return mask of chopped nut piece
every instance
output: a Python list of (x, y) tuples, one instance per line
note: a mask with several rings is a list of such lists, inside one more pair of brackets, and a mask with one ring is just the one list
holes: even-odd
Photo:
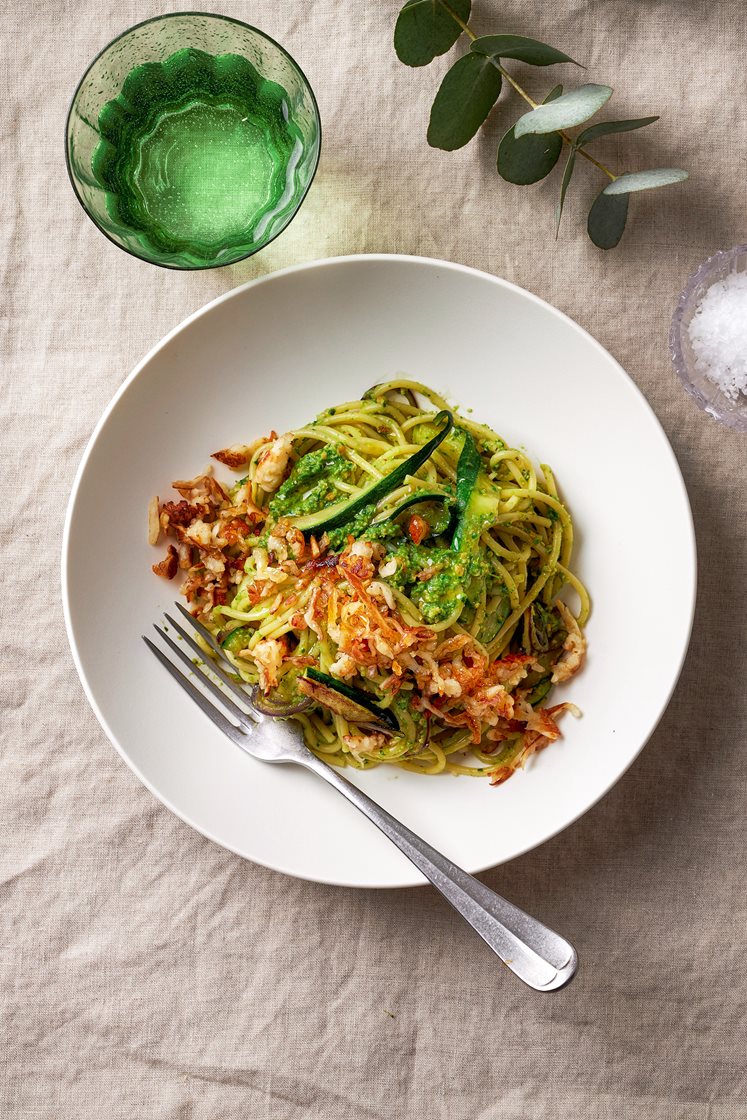
[(159, 507), (159, 498), (157, 495), (151, 498), (148, 507), (148, 543), (153, 546), (157, 545), (159, 540), (160, 534)]
[(212, 454), (211, 457), (233, 470), (239, 470), (246, 467), (257, 449), (269, 440), (265, 437), (261, 437), (250, 444), (235, 444)]
[(183, 500), (177, 503), (175, 502), (164, 502), (162, 509), (162, 526), (163, 524), (163, 516), (166, 515), (167, 519), (167, 525), (172, 525), (187, 526), (201, 514), (201, 508)]
[(167, 579), (173, 579), (177, 572), (178, 568), (178, 563), (177, 550), (173, 545), (169, 545), (166, 557), (160, 562), (152, 566), (153, 572), (158, 575)]

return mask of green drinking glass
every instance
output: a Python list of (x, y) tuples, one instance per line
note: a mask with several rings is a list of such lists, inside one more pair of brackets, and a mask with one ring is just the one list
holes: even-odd
[(227, 265), (254, 254), (279, 235), (297, 212), (312, 182), (319, 160), (321, 132), (317, 102), (304, 74), (287, 52), (264, 33), (240, 21), (208, 13), (176, 13), (153, 18), (124, 32), (100, 53), (82, 77), (73, 98), (66, 123), (66, 157), (72, 185), (86, 213), (110, 240), (133, 255), (156, 265), (178, 269), (200, 269)]

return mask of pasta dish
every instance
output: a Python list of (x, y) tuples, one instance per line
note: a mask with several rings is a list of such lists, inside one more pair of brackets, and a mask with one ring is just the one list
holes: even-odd
[[(546, 705), (551, 690), (581, 669), (587, 652), (583, 628), (589, 612), (588, 594), (572, 570), (573, 526), (548, 465), (537, 470), (525, 451), (508, 446), (493, 430), (450, 406), (442, 397), (419, 383), (400, 378), (374, 387), (360, 399), (328, 408), (304, 427), (225, 448), (212, 456), (238, 475), (233, 485), (220, 483), (209, 470), (193, 479), (173, 481), (179, 501), (151, 500), (148, 537), (153, 545), (165, 538), (169, 550), (153, 571), (169, 579), (183, 572), (183, 590), (193, 614), (206, 625), (261, 710), (298, 720), (309, 748), (328, 762), (365, 769), (384, 763), (425, 774), (450, 773), (487, 776), (495, 785), (505, 780), (531, 756), (560, 737), (558, 717), (575, 706), (565, 702)], [(561, 597), (571, 590), (575, 611)]]

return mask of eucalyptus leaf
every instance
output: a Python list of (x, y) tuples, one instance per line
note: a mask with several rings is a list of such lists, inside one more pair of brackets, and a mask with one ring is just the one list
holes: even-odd
[(523, 36), (503, 34), (475, 37), (467, 25), (471, 10), (471, 0), (406, 0), (398, 15), (394, 38), (395, 51), (403, 64), (422, 67), (451, 49), (465, 30), (471, 40), (467, 53), (455, 62), (442, 80), (431, 109), (427, 140), (432, 146), (447, 150), (459, 149), (472, 139), (499, 98), (504, 77), (534, 109), (525, 113), (503, 136), (497, 150), (497, 171), (507, 181), (522, 185), (538, 182), (554, 170), (565, 142), (570, 147), (561, 178), (559, 199), (555, 212), (557, 237), (569, 186), (579, 153), (612, 179), (595, 198), (588, 214), (587, 228), (590, 239), (601, 249), (611, 249), (620, 242), (628, 216), (630, 194), (681, 181), (689, 177), (684, 170), (667, 168), (628, 173), (616, 177), (586, 152), (586, 145), (606, 136), (637, 130), (657, 121), (659, 117), (606, 121), (586, 127), (587, 122), (606, 104), (613, 92), (610, 86), (588, 83), (568, 92), (557, 84), (537, 106), (505, 67), (511, 58), (536, 67), (575, 62), (568, 55), (540, 41)]
[(580, 147), (587, 143), (603, 136), (635, 130), (646, 126), (659, 120), (659, 116), (650, 116), (645, 118), (615, 121), (607, 121), (591, 126), (580, 134), (576, 139), (577, 146)]
[(557, 238), (560, 226), (566, 193), (572, 176), (575, 165), (576, 153), (576, 147), (571, 145), (562, 178), (560, 196), (556, 209), (555, 216), (555, 237)]
[(552, 171), (558, 160), (563, 146), (563, 141), (558, 132), (545, 135), (529, 135), (516, 139), (513, 127), (506, 132), (499, 144), (497, 158), (497, 170), (504, 180), (519, 185), (529, 185), (543, 179)]
[(522, 116), (516, 124), (515, 133), (517, 138), (529, 134), (543, 134), (579, 125), (599, 111), (612, 95), (612, 87), (595, 84), (586, 84), (578, 88), (562, 95), (551, 103), (541, 105)]
[(401, 62), (414, 67), (427, 65), (437, 56), (444, 54), (452, 48), (462, 33), (462, 29), (451, 13), (452, 10), (465, 24), (469, 18), (472, 0), (449, 0), (448, 7), (439, 0), (408, 0), (398, 16), (394, 34), (394, 44), (397, 55)]
[(606, 250), (615, 247), (619, 242), (624, 231), (628, 213), (629, 199), (629, 194), (614, 196), (607, 195), (606, 190), (602, 190), (596, 198), (590, 210), (587, 221), (587, 231), (592, 242), (600, 248)]
[[(558, 132), (544, 135), (528, 135), (516, 140), (513, 125), (504, 135), (499, 145), (497, 156), (497, 170), (506, 181), (519, 185), (528, 185), (539, 181), (547, 176), (556, 164), (562, 149), (563, 141)], [(546, 96), (544, 103), (550, 102), (562, 94), (563, 86), (558, 84)]]
[(498, 59), (515, 59), (539, 67), (568, 62), (578, 65), (570, 56), (546, 44), (525, 36), (504, 34), (483, 36), (473, 41), (470, 48), (475, 53)]
[(618, 177), (604, 188), (604, 193), (609, 196), (627, 195), (631, 193), (643, 190), (653, 189), (683, 181), (689, 177), (686, 171), (674, 168), (663, 168), (625, 174)]
[(455, 150), (469, 142), (483, 123), (500, 93), (502, 81), (501, 74), (487, 57), (469, 53), (459, 59), (445, 75), (432, 106), (427, 136), (430, 146), (446, 150)]

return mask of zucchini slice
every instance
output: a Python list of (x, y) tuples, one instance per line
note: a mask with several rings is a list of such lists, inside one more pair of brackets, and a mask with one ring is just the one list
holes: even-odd
[(423, 490), (419, 490), (401, 501), (393, 510), (374, 517), (371, 523), (372, 526), (395, 520), (407, 509), (414, 505), (429, 503), (447, 503), (451, 500), (447, 494)]
[(221, 647), (234, 655), (247, 647), (250, 638), (255, 634), (255, 630), (247, 626), (240, 626), (231, 631), (221, 642)]
[(552, 686), (551, 674), (549, 673), (539, 680), (527, 697), (528, 702), (533, 706), (537, 705), (546, 698)]
[(461, 549), (471, 515), (477, 490), (477, 482), (481, 467), (481, 459), (472, 435), (464, 430), (464, 441), (457, 464), (455, 529), (452, 541), (452, 549), (457, 552)]
[(298, 686), (301, 692), (335, 713), (354, 723), (363, 724), (377, 723), (387, 734), (400, 734), (399, 723), (392, 712), (379, 706), (370, 694), (345, 684), (333, 677), (313, 668), (309, 668), (305, 677), (299, 679)]
[(351, 520), (365, 507), (376, 504), (404, 482), (407, 475), (414, 474), (428, 459), (450, 432), (454, 425), (454, 419), (449, 411), (443, 410), (435, 416), (433, 423), (443, 425), (440, 431), (416, 452), (383, 478), (373, 481), (358, 494), (352, 497), (344, 499), (322, 510), (292, 519), (293, 525), (304, 533), (311, 532), (318, 534), (338, 528)]

